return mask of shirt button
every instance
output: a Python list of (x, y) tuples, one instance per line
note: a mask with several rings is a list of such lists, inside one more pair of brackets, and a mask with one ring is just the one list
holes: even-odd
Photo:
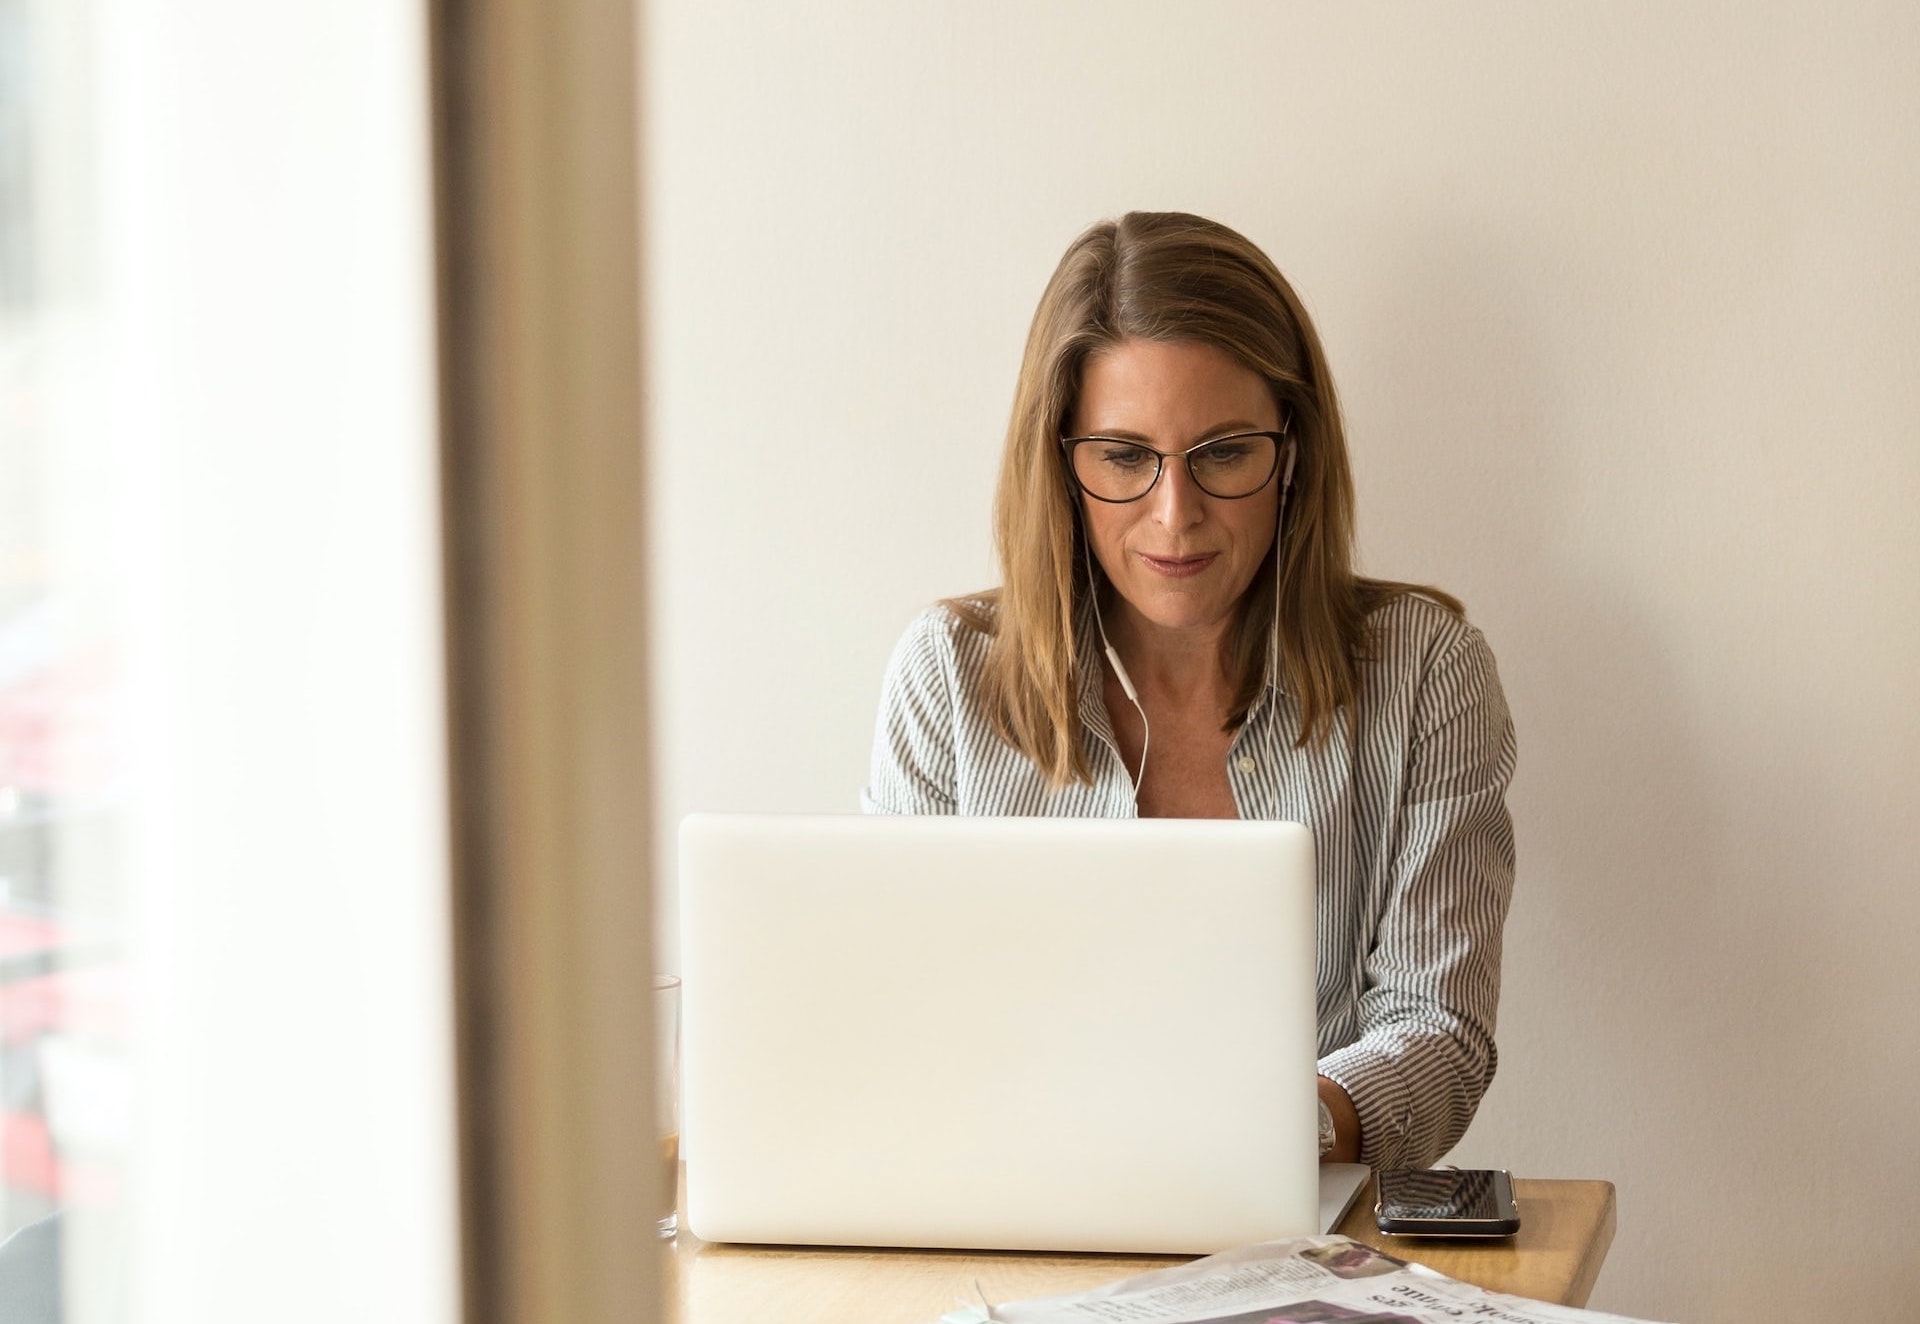
[(1242, 755), (1237, 762), (1238, 770), (1244, 774), (1251, 774), (1257, 766), (1255, 759), (1249, 755)]

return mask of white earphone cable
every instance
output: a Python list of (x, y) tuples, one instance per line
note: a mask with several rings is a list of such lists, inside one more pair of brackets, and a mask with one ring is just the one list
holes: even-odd
[(1089, 594), (1104, 655), (1111, 666), (1124, 693), (1140, 717), (1143, 734), (1139, 771), (1132, 777), (1136, 798), (1143, 780), (1147, 751), (1150, 744), (1150, 726), (1134, 685), (1116, 650), (1107, 636), (1098, 598), (1098, 582), (1095, 576), (1090, 547), (1083, 524), (1081, 528), (1083, 556), (1087, 571)]
[[(1131, 678), (1107, 634), (1099, 602), (1098, 584), (1085, 525), (1082, 520), (1080, 528), (1083, 557), (1086, 568), (1089, 594), (1104, 655), (1124, 693), (1139, 715), (1142, 726), (1142, 742), (1139, 771), (1132, 777), (1136, 798), (1143, 780), (1147, 753), (1150, 743), (1150, 724)], [(1290, 494), (1296, 449), (1289, 437), (1285, 468), (1281, 483), (1274, 552), (1275, 562), (1275, 595), (1268, 666), (1271, 672), (1278, 667), (1282, 538), (1286, 505)]]
[(1282, 567), (1284, 550), (1285, 512), (1290, 492), (1297, 448), (1289, 437), (1287, 456), (1281, 482), (1274, 548), (1275, 572), (1275, 587), (1268, 659), (1269, 682), (1277, 682), (1280, 662), (1280, 634)]

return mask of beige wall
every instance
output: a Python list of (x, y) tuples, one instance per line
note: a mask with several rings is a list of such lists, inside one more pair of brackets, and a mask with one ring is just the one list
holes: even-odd
[(1085, 222), (1135, 206), (1194, 209), (1244, 229), (1296, 280), (1324, 333), (1353, 425), (1366, 567), (1457, 591), (1492, 638), (1520, 727), (1520, 885), (1509, 933), (1500, 1076), (1455, 1160), (1618, 1183), (1621, 1229), (1594, 1304), (1655, 1317), (1718, 1321), (1815, 1309), (1893, 1320), (1919, 1271), (1920, 884), (1913, 846), (1920, 721), (1912, 680), (1920, 654), (1920, 249), (1920, 18), (1907, 6), (1668, 5), (854, 4), (806, 8), (658, 0), (649, 18), (657, 635), (662, 821), (698, 809), (850, 810), (863, 777), (880, 669), (895, 635), (924, 602), (992, 580), (986, 525), (992, 475), (1026, 319), (1057, 254)]

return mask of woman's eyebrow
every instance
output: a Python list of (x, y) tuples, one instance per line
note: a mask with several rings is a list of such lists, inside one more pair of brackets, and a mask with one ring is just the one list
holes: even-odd
[[(1225, 435), (1243, 432), (1264, 431), (1257, 423), (1241, 420), (1234, 420), (1213, 425), (1194, 436), (1188, 444), (1188, 448)], [(1094, 429), (1080, 435), (1135, 442), (1149, 446), (1155, 446), (1154, 440), (1145, 434), (1126, 429)]]

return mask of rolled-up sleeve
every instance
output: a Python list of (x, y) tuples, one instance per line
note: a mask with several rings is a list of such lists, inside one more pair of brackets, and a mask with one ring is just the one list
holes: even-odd
[(915, 620), (896, 646), (886, 669), (873, 745), (869, 780), (860, 797), (862, 812), (871, 814), (948, 815), (956, 813), (954, 724), (955, 659), (951, 615), (943, 608), (935, 608)]
[(1477, 630), (1469, 629), (1427, 670), (1414, 704), (1396, 831), (1358, 1006), (1360, 1037), (1320, 1059), (1319, 1071), (1347, 1091), (1360, 1119), (1363, 1161), (1377, 1168), (1431, 1165), (1462, 1137), (1496, 1070), (1494, 1027), (1500, 980), (1502, 936), (1515, 873), (1512, 826), (1504, 798), (1515, 764), (1515, 734), (1490, 651)]

